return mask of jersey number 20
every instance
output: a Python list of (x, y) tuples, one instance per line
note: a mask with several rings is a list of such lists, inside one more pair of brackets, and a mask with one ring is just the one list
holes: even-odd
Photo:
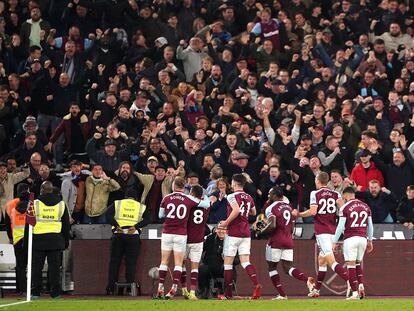
[(187, 213), (187, 209), (186, 205), (182, 204), (180, 204), (177, 206), (176, 207), (173, 203), (169, 203), (168, 205), (167, 203), (166, 209), (169, 211), (166, 217), (171, 219), (175, 219), (176, 217), (179, 219), (184, 219)]

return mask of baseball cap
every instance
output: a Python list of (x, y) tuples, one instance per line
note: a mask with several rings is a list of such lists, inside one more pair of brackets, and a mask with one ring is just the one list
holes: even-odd
[(320, 124), (317, 124), (313, 126), (313, 129), (317, 129), (321, 131), (324, 131), (324, 126)]
[(40, 63), (41, 65), (41, 63), (40, 59), (33, 59), (31, 63), (32, 64), (36, 63)]
[(308, 133), (307, 134), (303, 134), (301, 137), (301, 140), (312, 140), (312, 135)]
[(152, 161), (154, 161), (159, 162), (157, 158), (154, 156), (150, 156), (147, 160), (147, 162)]
[(236, 160), (245, 159), (249, 159), (249, 156), (246, 154), (242, 152), (238, 154), (235, 158)]
[(368, 149), (364, 149), (359, 152), (359, 157), (365, 157), (372, 154), (371, 153)]
[(330, 28), (329, 27), (325, 27), (327, 28), (324, 28), (322, 32), (325, 33), (329, 34), (333, 34)]
[(187, 176), (187, 178), (189, 178), (194, 177), (199, 178), (199, 175), (198, 174), (194, 172), (190, 172)]
[(166, 171), (166, 167), (164, 166), (165, 165), (159, 164), (155, 167), (155, 171), (156, 170), (160, 168)]
[(107, 146), (111, 145), (115, 145), (116, 146), (117, 145), (115, 141), (116, 140), (111, 139), (107, 139), (109, 140), (106, 140), (104, 145)]
[(272, 81), (272, 85), (282, 85), (283, 84), (281, 80), (277, 79), (276, 79)]
[(153, 42), (158, 43), (162, 46), (165, 45), (169, 44), (168, 43), (168, 40), (164, 37), (159, 37)]

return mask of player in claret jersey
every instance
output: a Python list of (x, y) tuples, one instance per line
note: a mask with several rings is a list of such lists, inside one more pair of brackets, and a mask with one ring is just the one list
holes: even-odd
[[(195, 208), (191, 210), (187, 228), (187, 241), (186, 254), (185, 258), (189, 258), (191, 263), (190, 292), (188, 292), (186, 278), (185, 262), (184, 260), (183, 271), (181, 278), (183, 295), (186, 299), (197, 300), (195, 293), (197, 289), (198, 273), (198, 269), (202, 254), (205, 232), (205, 228), (209, 213), (209, 208)], [(191, 194), (195, 197), (201, 199), (203, 196), (203, 188), (198, 185), (194, 185), (191, 189)]]
[(346, 281), (348, 279), (346, 271), (343, 267), (336, 262), (332, 248), (333, 240), (336, 228), (337, 218), (337, 210), (336, 201), (341, 195), (337, 192), (326, 187), (329, 181), (329, 175), (325, 172), (320, 172), (315, 179), (315, 183), (317, 190), (311, 192), (310, 199), (310, 208), (304, 212), (298, 213), (294, 210), (293, 215), (299, 217), (307, 217), (314, 216), (314, 229), (317, 243), (319, 247), (320, 251), (318, 258), (319, 266), (319, 270), (317, 276), (317, 281), (313, 290), (309, 295), (311, 297), (319, 297), (319, 292), (327, 271), (328, 266), (342, 278)]
[(343, 252), (348, 271), (349, 281), (352, 291), (352, 295), (346, 299), (352, 300), (365, 298), (365, 291), (363, 285), (363, 274), (361, 264), (365, 251), (369, 253), (373, 251), (373, 225), (370, 207), (363, 202), (355, 198), (355, 190), (351, 187), (346, 187), (343, 192), (343, 199), (346, 203), (344, 204), (342, 200), (338, 200), (338, 205), (341, 206), (339, 215), (340, 217), (334, 238), (333, 250), (335, 251), (337, 243), (343, 232), (344, 234)]
[(179, 281), (181, 280), (181, 276), (183, 261), (186, 249), (187, 235), (187, 224), (191, 209), (198, 207), (205, 208), (209, 208), (210, 204), (208, 199), (202, 201), (194, 196), (184, 194), (185, 180), (180, 177), (175, 177), (173, 184), (173, 192), (163, 198), (160, 206), (159, 217), (165, 219), (163, 227), (161, 242), (161, 263), (159, 267), (159, 275), (158, 298), (164, 298), (164, 283), (168, 268), (169, 258), (173, 253), (175, 266), (173, 273), (173, 284), (171, 289), (165, 298), (170, 299), (175, 295)]
[(270, 205), (266, 208), (265, 212), (267, 220), (267, 225), (263, 229), (259, 231), (259, 235), (271, 234), (266, 247), (266, 260), (268, 264), (269, 274), (273, 284), (279, 293), (275, 300), (286, 300), (287, 298), (280, 281), (280, 277), (277, 270), (278, 261), (282, 261), (282, 266), (285, 272), (291, 276), (307, 284), (309, 291), (312, 291), (313, 287), (314, 287), (313, 278), (307, 276), (297, 268), (293, 267), (293, 239), (292, 235), (293, 231), (293, 226), (292, 207), (287, 203), (283, 202), (283, 190), (278, 186), (274, 186), (269, 192), (268, 197)]
[(234, 192), (227, 196), (228, 206), (228, 216), (226, 220), (219, 223), (218, 227), (223, 229), (227, 228), (228, 232), (225, 238), (223, 247), (224, 263), (224, 273), (225, 295), (219, 295), (218, 298), (223, 300), (232, 298), (233, 274), (233, 262), (236, 255), (238, 252), (241, 264), (248, 274), (255, 287), (252, 297), (252, 299), (259, 299), (261, 295), (261, 286), (258, 281), (255, 267), (250, 262), (250, 252), (251, 238), (249, 222), (248, 221), (249, 215), (256, 216), (256, 211), (254, 202), (251, 196), (243, 191), (244, 186), (246, 183), (246, 177), (242, 174), (235, 174), (232, 178), (232, 188)]

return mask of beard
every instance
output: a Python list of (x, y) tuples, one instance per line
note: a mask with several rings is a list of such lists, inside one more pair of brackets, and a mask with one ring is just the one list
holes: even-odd
[(126, 171), (122, 171), (120, 175), (120, 177), (124, 180), (128, 180), (130, 176), (130, 174)]

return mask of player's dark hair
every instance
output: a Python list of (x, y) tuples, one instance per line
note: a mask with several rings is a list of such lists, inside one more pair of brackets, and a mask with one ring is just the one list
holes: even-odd
[(343, 194), (347, 193), (351, 194), (355, 194), (355, 190), (354, 188), (349, 186), (349, 187), (344, 188), (343, 193)]
[(235, 174), (234, 176), (233, 174), (232, 180), (237, 183), (240, 187), (244, 187), (247, 181), (245, 176), (242, 174)]
[(316, 177), (319, 182), (323, 185), (327, 185), (329, 181), (329, 174), (325, 172), (321, 172), (316, 176), (318, 177)]
[(190, 192), (193, 196), (199, 199), (201, 199), (203, 196), (203, 188), (199, 185), (195, 185), (191, 187)]
[(409, 185), (408, 187), (407, 185), (407, 190), (414, 190), (414, 185)]
[(279, 186), (277, 185), (271, 188), (271, 192), (276, 198), (277, 199), (282, 199), (283, 197), (283, 189)]

